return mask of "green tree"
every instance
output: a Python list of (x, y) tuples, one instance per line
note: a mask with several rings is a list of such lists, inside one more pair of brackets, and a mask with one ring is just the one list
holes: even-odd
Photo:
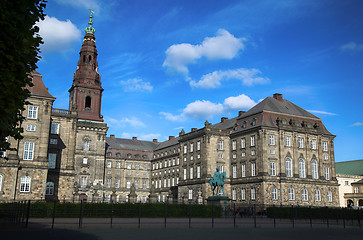
[(20, 124), (23, 120), (22, 113), (26, 100), (29, 96), (29, 91), (25, 88), (27, 85), (32, 86), (31, 80), (28, 76), (29, 73), (37, 68), (36, 64), (40, 58), (39, 54), (40, 50), (39, 47), (42, 42), (42, 38), (38, 35), (39, 29), (35, 24), (38, 20), (44, 20), (44, 16), (45, 0), (0, 0), (0, 110), (0, 150), (9, 149), (10, 147), (6, 141), (6, 137), (10, 136), (16, 139), (21, 139), (23, 130)]

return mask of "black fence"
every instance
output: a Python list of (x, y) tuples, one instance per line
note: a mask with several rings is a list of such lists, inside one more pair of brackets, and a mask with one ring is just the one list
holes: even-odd
[(363, 210), (346, 208), (310, 207), (288, 206), (275, 206), (238, 204), (232, 203), (225, 206), (215, 205), (177, 204), (160, 203), (156, 204), (146, 203), (90, 203), (82, 202), (78, 203), (33, 201), (19, 201), (21, 202), (0, 203), (0, 223), (4, 226), (10, 226), (22, 228), (142, 228), (222, 228), (266, 227), (270, 228), (285, 227), (291, 228), (300, 227), (310, 228), (317, 227), (336, 228), (361, 227), (361, 218)]

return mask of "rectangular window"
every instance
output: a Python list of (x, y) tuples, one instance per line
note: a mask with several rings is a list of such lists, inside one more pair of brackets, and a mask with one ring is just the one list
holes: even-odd
[(131, 169), (132, 168), (132, 164), (131, 163), (127, 163), (127, 169)]
[(192, 189), (189, 189), (188, 194), (188, 199), (191, 200), (193, 199), (193, 193)]
[(241, 166), (242, 173), (242, 177), (246, 177), (246, 166), (247, 165), (243, 164)]
[(251, 188), (251, 200), (255, 200), (256, 198), (256, 189), (255, 188)]
[(237, 178), (237, 166), (235, 165), (233, 166), (232, 167), (232, 176), (233, 178)]
[(30, 192), (31, 178), (29, 176), (25, 176), (21, 178), (20, 185), (20, 192)]
[[(129, 189), (130, 189), (131, 185), (131, 180), (130, 179), (126, 179), (126, 188)], [(157, 181), (156, 183), (156, 189), (157, 187)]]
[(271, 176), (276, 176), (276, 163), (274, 162), (270, 162), (270, 172)]
[(190, 146), (190, 152), (193, 152), (194, 150), (194, 143), (191, 143)]
[(345, 185), (348, 186), (349, 185), (349, 181), (345, 181)]
[(217, 150), (223, 150), (223, 141), (221, 140), (220, 139), (217, 143)]
[(269, 145), (275, 145), (275, 136), (271, 135), (269, 137)]
[(24, 145), (24, 151), (23, 160), (33, 160), (34, 154), (34, 143), (32, 142), (25, 142)]
[(237, 194), (236, 189), (232, 189), (232, 200), (237, 200)]
[(112, 162), (111, 161), (107, 161), (107, 168), (111, 168), (112, 166)]
[(193, 167), (191, 167), (190, 170), (190, 179), (193, 179)]
[(275, 149), (270, 149), (270, 154), (273, 155), (275, 154)]
[(272, 188), (272, 193), (271, 191), (272, 195), (272, 200), (278, 200), (277, 188)]
[[(116, 168), (120, 169), (121, 167), (121, 162), (117, 162), (116, 164)], [(154, 166), (154, 165), (153, 164), (153, 166)]]
[(26, 130), (29, 131), (35, 131), (36, 129), (36, 125), (34, 125), (28, 124)]
[(200, 178), (200, 166), (198, 164), (197, 169), (197, 178)]
[(34, 106), (29, 106), (28, 111), (28, 118), (31, 119), (37, 119), (37, 117), (38, 107)]
[(255, 146), (255, 136), (251, 136), (251, 146)]
[(243, 138), (241, 140), (241, 147), (243, 150), (246, 146), (246, 140), (247, 139)]
[(197, 143), (197, 151), (200, 151), (201, 149), (201, 142), (199, 140)]
[(237, 148), (237, 143), (234, 139), (232, 142), (232, 150), (236, 150)]
[(52, 123), (51, 126), (51, 134), (59, 134), (59, 124), (55, 123)]
[(251, 153), (252, 157), (253, 156), (256, 154), (255, 150), (252, 150)]
[(287, 137), (289, 136), (285, 137), (285, 146), (287, 147), (291, 147), (291, 137)]
[(81, 176), (80, 186), (82, 187), (86, 187), (87, 185), (87, 176)]
[(256, 176), (256, 163), (251, 163), (251, 176)]
[(325, 167), (325, 178), (326, 180), (330, 180), (329, 168), (327, 167)]
[(308, 201), (308, 190), (304, 188), (303, 190), (302, 188), (302, 201)]
[(120, 179), (116, 179), (115, 183), (115, 187), (118, 188), (120, 187)]
[(233, 154), (232, 157), (234, 159), (238, 156), (235, 154)]
[(83, 148), (84, 151), (89, 151), (90, 143), (89, 141), (84, 141)]
[(55, 169), (56, 165), (56, 160), (57, 154), (55, 153), (49, 153), (48, 156), (48, 164), (49, 168), (54, 169)]
[(187, 145), (184, 145), (184, 154), (188, 153), (187, 152)]
[(359, 187), (354, 187), (354, 193), (359, 193)]
[(193, 161), (194, 157), (195, 156), (190, 156), (190, 160)]
[(142, 181), (142, 188), (145, 189), (147, 188), (147, 181), (148, 180), (144, 179)]
[(134, 184), (135, 188), (138, 189), (139, 187), (139, 179), (135, 179)]
[(106, 181), (106, 187), (109, 187), (107, 188), (111, 187), (111, 178), (107, 178)]
[(328, 142), (325, 141), (321, 144), (323, 144), (323, 151), (328, 151)]
[(332, 202), (332, 193), (333, 192), (329, 191), (328, 190), (327, 195), (328, 202)]
[(243, 151), (241, 154), (241, 157), (245, 157), (246, 155), (245, 151), (244, 153)]
[(302, 138), (298, 138), (298, 148), (304, 148), (304, 139)]
[(50, 138), (50, 144), (53, 145), (57, 145), (57, 141), (58, 142), (56, 138)]
[(246, 189), (242, 188), (241, 191), (241, 200), (246, 200)]
[(312, 150), (316, 150), (316, 140), (311, 140), (311, 148)]
[(187, 176), (187, 170), (185, 167), (183, 170), (183, 179), (186, 180)]

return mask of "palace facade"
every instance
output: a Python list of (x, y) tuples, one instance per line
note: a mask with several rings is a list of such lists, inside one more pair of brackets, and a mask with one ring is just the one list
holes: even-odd
[[(131, 139), (116, 138), (113, 134), (106, 138), (108, 128), (101, 114), (102, 87), (98, 66), (94, 31), (91, 20), (85, 34), (76, 71), (73, 76), (73, 82), (69, 92), (69, 109), (56, 109), (52, 107), (55, 98), (49, 93), (42, 80), (42, 75), (37, 72), (30, 73), (34, 86), (28, 88), (31, 94), (23, 115), (25, 119), (22, 124), (24, 131), (22, 140), (9, 139), (10, 145), (17, 150), (5, 152), (6, 159), (0, 158), (0, 200), (48, 200), (71, 201), (110, 201), (123, 202), (127, 201), (195, 203), (204, 204), (212, 192), (208, 182), (217, 167), (226, 174), (225, 193), (233, 201), (240, 203), (329, 206), (339, 206), (338, 186), (335, 174), (334, 149), (334, 136), (325, 127), (321, 119), (283, 98), (281, 93), (266, 98), (248, 111), (240, 111), (238, 115), (231, 119), (222, 117), (220, 123), (212, 124), (206, 121), (203, 128), (192, 128), (190, 132), (181, 131), (177, 137), (171, 136), (165, 142), (139, 140), (135, 137)], [(133, 188), (138, 198), (129, 198)]]

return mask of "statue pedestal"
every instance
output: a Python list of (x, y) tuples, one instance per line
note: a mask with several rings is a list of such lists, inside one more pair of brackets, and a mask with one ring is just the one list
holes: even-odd
[(223, 195), (218, 195), (216, 196), (209, 196), (207, 199), (207, 203), (208, 205), (221, 206), (223, 210), (224, 211), (225, 211), (230, 202), (231, 199), (227, 196)]

